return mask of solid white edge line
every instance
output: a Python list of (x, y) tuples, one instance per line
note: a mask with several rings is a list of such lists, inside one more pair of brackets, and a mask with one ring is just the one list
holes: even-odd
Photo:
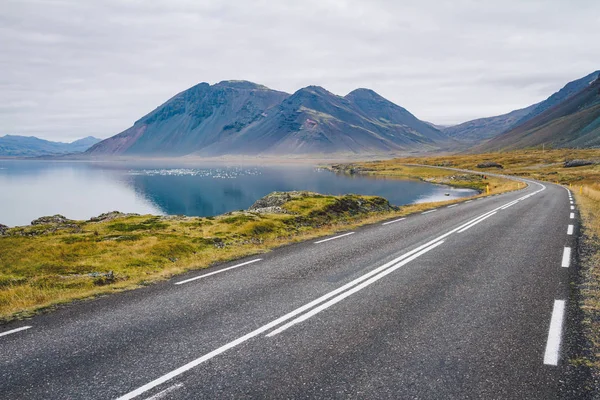
[(18, 328), (0, 333), (0, 337), (15, 333), (32, 328), (32, 326), (25, 326)]
[(364, 282), (324, 303), (299, 317), (285, 324), (266, 335), (266, 337), (272, 337), (288, 329), (293, 326), (306, 320), (326, 309), (377, 281), (424, 254), (444, 243), (444, 240), (438, 242), (402, 261)]
[(564, 247), (564, 248), (561, 265), (562, 267), (567, 268), (570, 266), (571, 250), (571, 248), (569, 247)]
[(498, 212), (494, 212), (490, 214), (489, 214), (482, 218), (474, 222), (469, 225), (458, 231), (458, 233), (461, 233), (469, 229), (477, 224), (490, 217), (497, 213)]
[(568, 225), (567, 235), (568, 233), (568, 235), (572, 235), (574, 230), (574, 225)]
[(547, 342), (544, 357), (544, 364), (556, 366), (558, 364), (561, 341), (563, 320), (564, 316), (565, 304), (565, 300), (555, 300), (550, 323)]
[(573, 219), (574, 219), (575, 214), (574, 213), (570, 213), (570, 217), (568, 218)]
[(340, 238), (354, 234), (356, 232), (351, 232), (344, 234), (333, 237), (318, 241), (314, 242), (314, 244), (318, 244), (326, 242), (332, 240)]
[(399, 219), (395, 219), (397, 220), (390, 221), (383, 223), (382, 224), (382, 225), (386, 225), (401, 221), (407, 219), (405, 218), (401, 218)]
[(262, 260), (263, 259), (259, 258), (257, 259), (256, 259), (239, 264), (216, 271), (199, 276), (181, 281), (177, 282), (175, 282), (175, 285), (179, 285), (200, 279), (217, 274), (223, 272), (236, 268), (257, 262)]
[(437, 209), (431, 209), (433, 210), (429, 210), (421, 213), (422, 214), (426, 214), (431, 213), (437, 211)]

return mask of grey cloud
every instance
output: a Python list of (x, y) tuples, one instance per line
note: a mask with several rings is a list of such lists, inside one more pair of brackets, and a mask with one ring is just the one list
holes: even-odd
[(212, 83), (227, 79), (248, 79), (289, 93), (309, 84), (321, 85), (341, 96), (358, 87), (370, 87), (425, 120), (445, 124), (507, 112), (542, 100), (570, 80), (575, 79), (600, 68), (600, 54), (594, 51), (600, 38), (599, 19), (600, 5), (597, 1), (521, 0), (490, 1), (440, 0), (405, 1), (315, 0), (298, 1), (282, 0), (236, 1), (194, 0), (126, 2), (114, 0), (96, 1), (58, 0), (4, 0), (0, 26), (0, 133), (29, 134), (51, 139), (70, 140), (89, 135), (107, 137), (122, 130), (178, 92), (204, 80)]

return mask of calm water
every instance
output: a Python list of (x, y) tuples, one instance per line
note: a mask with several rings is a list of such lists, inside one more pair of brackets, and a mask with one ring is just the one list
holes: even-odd
[(339, 194), (352, 193), (384, 196), (396, 205), (469, 196), (475, 193), (471, 190), (457, 189), (415, 181), (405, 181), (343, 176), (309, 166), (255, 166), (167, 164), (155, 164), (127, 162), (96, 163), (88, 162), (28, 161), (0, 160), (0, 223), (11, 226), (28, 224), (34, 219), (45, 215), (62, 214), (71, 219), (87, 219), (105, 212), (115, 210), (126, 212), (161, 214), (181, 214), (191, 216), (210, 216), (247, 208), (257, 199), (273, 191), (308, 190), (325, 194)]

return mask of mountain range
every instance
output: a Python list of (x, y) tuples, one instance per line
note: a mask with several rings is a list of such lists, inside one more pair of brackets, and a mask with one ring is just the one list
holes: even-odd
[(53, 155), (61, 155), (75, 153), (80, 153), (85, 151), (95, 144), (102, 140), (90, 136), (68, 143), (49, 141), (30, 136), (6, 135), (0, 138), (0, 156), (19, 157), (33, 157)]
[(269, 89), (264, 86), (244, 81), (224, 81), (213, 85), (202, 83), (178, 94), (138, 121), (130, 128), (93, 146), (85, 153), (93, 156), (122, 154), (142, 156), (163, 155), (171, 156), (194, 155), (204, 156), (241, 155), (368, 154), (376, 154), (412, 151), (438, 150), (444, 147), (454, 147), (454, 141), (429, 124), (420, 120), (403, 108), (387, 100), (369, 89), (357, 89), (342, 98), (318, 86), (310, 86), (289, 94)]
[[(513, 130), (522, 131), (517, 127), (528, 126), (527, 122), (564, 103), (574, 96), (588, 89), (600, 77), (600, 71), (596, 71), (584, 77), (568, 83), (561, 89), (543, 101), (509, 113), (492, 117), (478, 119), (442, 129), (443, 133), (458, 141), (470, 146), (484, 142), (497, 136), (505, 138), (505, 133)], [(544, 144), (550, 146), (575, 147), (581, 144), (576, 141), (569, 143), (577, 138), (577, 131), (572, 131), (567, 140), (567, 136), (562, 136), (560, 131), (553, 131), (549, 134), (539, 133), (528, 140), (522, 141), (515, 138), (521, 134), (517, 133), (510, 134), (511, 140), (498, 142), (507, 144), (506, 149), (536, 146)], [(501, 148), (493, 142), (489, 146), (484, 143), (476, 150), (484, 151)], [(516, 140), (515, 146), (508, 146), (512, 140)], [(587, 116), (593, 115), (600, 116), (592, 111)], [(543, 131), (550, 127), (538, 127)], [(558, 115), (550, 112), (550, 115), (556, 116)], [(576, 110), (567, 109), (572, 112)]]
[(596, 71), (595, 79), (580, 90), (572, 92), (562, 98), (550, 107), (538, 107), (520, 123), (513, 128), (476, 147), (474, 151), (501, 151), (535, 147), (542, 145), (556, 148), (560, 147), (579, 148), (600, 147), (600, 79)]
[(369, 89), (359, 88), (343, 96), (336, 95), (319, 86), (308, 86), (290, 94), (247, 81), (223, 81), (216, 84), (200, 83), (176, 95), (120, 133), (102, 141), (90, 137), (68, 144), (10, 135), (0, 138), (0, 155), (19, 156), (59, 155), (84, 151), (83, 156), (101, 157), (114, 155), (137, 156), (198, 156), (205, 157), (246, 155), (251, 156), (315, 156), (319, 157), (366, 155), (381, 156), (442, 151), (486, 152), (536, 147), (600, 147), (600, 70), (569, 83), (544, 101), (502, 115), (470, 121), (455, 126), (443, 127), (420, 120), (408, 111)]

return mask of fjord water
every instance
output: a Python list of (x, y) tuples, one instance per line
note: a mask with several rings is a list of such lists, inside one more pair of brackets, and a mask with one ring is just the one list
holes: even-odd
[(201, 216), (212, 216), (236, 210), (247, 209), (256, 200), (273, 191), (307, 190), (327, 194), (342, 194), (351, 193), (383, 196), (396, 205), (463, 197), (475, 194), (474, 190), (458, 189), (417, 181), (369, 178), (364, 176), (350, 176), (340, 175), (308, 165), (264, 165), (260, 166), (213, 164), (208, 165), (137, 162), (84, 162), (0, 160), (0, 223), (10, 226), (26, 225), (40, 216), (60, 214), (72, 219), (86, 219), (113, 210), (146, 214)]

